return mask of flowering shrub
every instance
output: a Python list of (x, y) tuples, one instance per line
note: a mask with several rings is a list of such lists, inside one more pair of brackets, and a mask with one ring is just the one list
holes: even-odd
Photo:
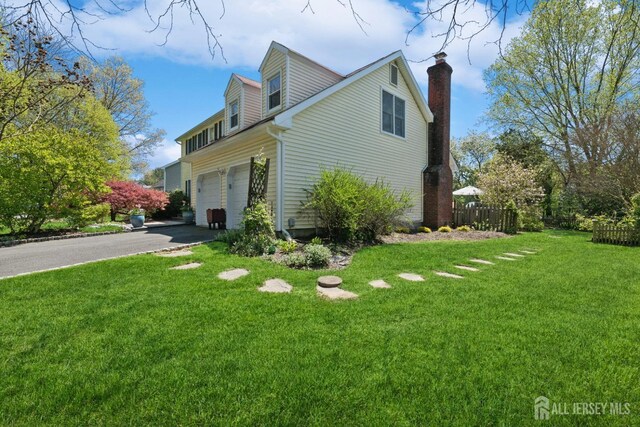
[(169, 201), (166, 193), (152, 189), (147, 189), (138, 184), (128, 181), (111, 181), (106, 184), (111, 190), (111, 192), (101, 197), (101, 202), (108, 203), (111, 207), (111, 220), (115, 221), (117, 213), (126, 214), (130, 211), (137, 208), (145, 211), (151, 213), (157, 210), (163, 210)]

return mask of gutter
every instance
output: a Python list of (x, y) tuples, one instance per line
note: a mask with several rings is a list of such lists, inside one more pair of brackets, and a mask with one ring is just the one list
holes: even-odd
[[(274, 121), (269, 125), (266, 130), (268, 134), (276, 140), (276, 216), (275, 220), (276, 224), (276, 231), (285, 232), (283, 225), (284, 193), (284, 166), (285, 144), (282, 138), (282, 130), (275, 126)], [(271, 127), (272, 126), (277, 129), (277, 133), (272, 132)]]

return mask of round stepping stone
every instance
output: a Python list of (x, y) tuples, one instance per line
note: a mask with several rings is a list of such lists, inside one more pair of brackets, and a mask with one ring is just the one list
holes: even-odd
[(480, 259), (473, 258), (468, 261), (475, 263), (487, 265), (494, 265), (494, 263), (493, 262), (481, 259)]
[(374, 280), (369, 282), (369, 285), (373, 287), (374, 288), (379, 288), (384, 289), (391, 288), (391, 285), (390, 285), (383, 280), (381, 279), (377, 280)]
[(245, 269), (231, 269), (233, 270), (229, 270), (219, 273), (217, 277), (223, 280), (232, 281), (244, 276), (248, 275), (249, 273), (250, 272)]
[(332, 300), (351, 299), (355, 299), (359, 296), (357, 294), (347, 291), (337, 287), (329, 288), (322, 287), (317, 285), (317, 291), (319, 295), (326, 298)]
[(342, 284), (342, 280), (340, 277), (336, 276), (322, 276), (317, 279), (317, 283), (319, 287), (328, 288), (334, 288), (338, 287)]
[(196, 262), (192, 263), (191, 263), (178, 266), (170, 268), (172, 270), (183, 270), (194, 269), (199, 267), (203, 264)]
[(292, 286), (283, 280), (281, 279), (271, 279), (264, 282), (262, 287), (258, 288), (259, 292), (280, 293), (290, 293), (292, 290)]
[(184, 256), (193, 255), (193, 252), (190, 250), (179, 250), (175, 251), (168, 251), (156, 253), (157, 256), (164, 257), (179, 257)]
[(478, 272), (481, 271), (477, 268), (464, 265), (454, 265), (454, 267), (462, 270), (474, 272)]
[(410, 281), (418, 282), (425, 281), (425, 279), (421, 276), (417, 274), (409, 273), (402, 273), (397, 276), (405, 280)]
[(438, 271), (434, 271), (435, 274), (441, 277), (451, 278), (456, 279), (463, 279), (464, 277), (459, 275), (445, 272)]
[(496, 256), (495, 258), (502, 260), (511, 261), (516, 261), (517, 259), (501, 256)]
[(503, 254), (510, 257), (514, 257), (518, 258), (520, 257), (524, 257), (524, 255), (513, 253), (505, 253)]

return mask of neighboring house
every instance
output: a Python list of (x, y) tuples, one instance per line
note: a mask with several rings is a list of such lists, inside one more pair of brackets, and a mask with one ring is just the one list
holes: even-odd
[(191, 193), (191, 167), (190, 163), (180, 161), (179, 159), (162, 167), (164, 171), (164, 180), (162, 180), (163, 186), (162, 190), (166, 192), (171, 192), (177, 190), (181, 190), (189, 197)]
[(238, 227), (247, 202), (250, 158), (262, 150), (271, 163), (267, 201), (273, 209), (277, 231), (285, 229), (296, 236), (316, 228), (314, 216), (299, 210), (306, 197), (305, 189), (309, 189), (323, 168), (346, 167), (372, 181), (382, 179), (397, 190), (408, 189), (412, 195), (414, 204), (407, 217), (417, 225), (439, 226), (451, 222), (452, 182), (449, 148), (450, 82), (451, 68), (444, 60), (445, 54), (437, 56), (436, 65), (429, 68), (429, 107), (402, 52), (398, 51), (344, 76), (273, 41), (260, 67), (261, 82), (232, 74), (225, 91), (225, 107), (178, 138), (182, 146), (181, 163), (191, 163), (192, 199), (198, 225), (206, 225), (206, 209), (224, 207), (227, 211), (228, 228)]

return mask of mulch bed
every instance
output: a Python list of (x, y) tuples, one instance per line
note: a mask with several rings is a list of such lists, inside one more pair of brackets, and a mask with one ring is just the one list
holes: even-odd
[(441, 240), (450, 241), (470, 241), (491, 239), (498, 238), (506, 238), (512, 236), (501, 232), (487, 231), (475, 231), (463, 232), (454, 230), (454, 231), (447, 233), (438, 232), (409, 234), (397, 233), (393, 233), (387, 236), (382, 236), (381, 241), (386, 244), (393, 243), (405, 243), (429, 241), (437, 241)]

